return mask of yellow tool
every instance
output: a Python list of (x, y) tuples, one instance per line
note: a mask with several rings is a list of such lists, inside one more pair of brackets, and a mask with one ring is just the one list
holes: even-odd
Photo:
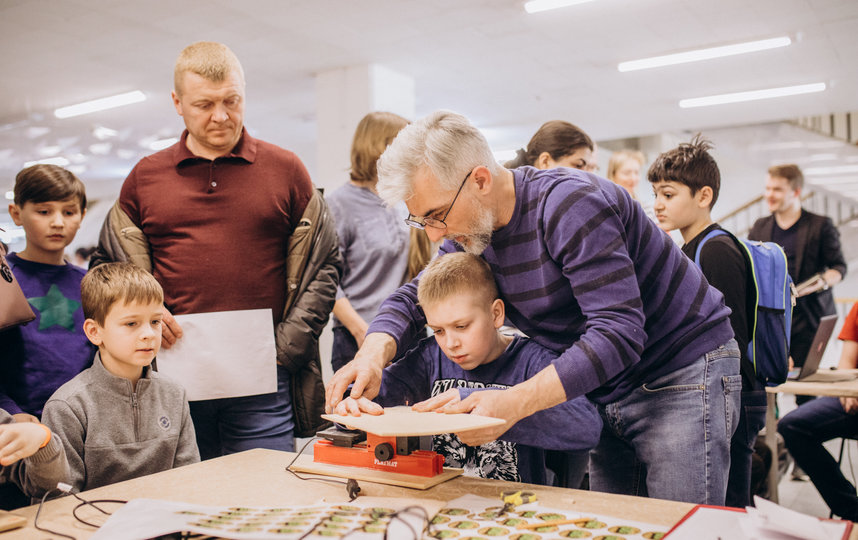
[(512, 490), (508, 491), (501, 492), (501, 500), (505, 503), (498, 515), (502, 515), (519, 505), (533, 502), (537, 500), (535, 493), (527, 491), (515, 491)]

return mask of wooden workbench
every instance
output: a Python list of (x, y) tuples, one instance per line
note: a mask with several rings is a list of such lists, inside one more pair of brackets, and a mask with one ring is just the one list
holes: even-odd
[[(149, 498), (222, 506), (270, 506), (308, 504), (322, 497), (347, 500), (344, 487), (325, 483), (302, 481), (284, 470), (295, 454), (259, 449), (244, 452), (88, 491), (81, 494), (86, 500)], [(529, 490), (535, 491), (542, 504), (549, 507), (621, 517), (631, 520), (670, 526), (683, 517), (694, 505), (669, 501), (539, 486), (528, 486)], [(387, 497), (429, 498), (448, 501), (467, 494), (497, 497), (502, 490), (526, 487), (522, 484), (462, 477), (449, 481), (424, 491), (365, 482), (361, 482), (361, 495)], [(83, 539), (88, 537), (96, 530), (76, 522), (70, 512), (79, 502), (70, 496), (45, 503), (39, 525)], [(35, 538), (58, 538), (32, 528), (36, 505), (14, 511), (28, 519), (28, 527), (0, 534), (0, 540), (31, 540)]]

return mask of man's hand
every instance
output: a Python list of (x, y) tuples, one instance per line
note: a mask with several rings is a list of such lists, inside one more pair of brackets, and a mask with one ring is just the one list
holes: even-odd
[(455, 434), (466, 444), (472, 446), (478, 446), (496, 440), (517, 422), (535, 411), (527, 411), (523, 404), (515, 400), (516, 392), (512, 389), (505, 390), (487, 390), (474, 392), (464, 400), (442, 407), (438, 411), (451, 414), (458, 413), (469, 413), (502, 419), (507, 421), (502, 425), (459, 433)]
[(162, 330), (162, 342), (161, 346), (165, 349), (170, 349), (183, 334), (182, 328), (167, 308), (164, 306), (162, 311), (163, 315), (161, 328)]
[(0, 425), (0, 465), (6, 466), (32, 455), (37, 452), (47, 436), (45, 429), (38, 423), (26, 422), (16, 423)]
[(459, 390), (454, 388), (446, 391), (433, 397), (413, 405), (411, 409), (420, 412), (427, 412), (441, 409), (446, 406), (455, 404), (461, 401)]
[(336, 372), (326, 387), (326, 412), (331, 413), (340, 402), (349, 385), (353, 383), (350, 396), (356, 399), (362, 396), (372, 399), (379, 393), (383, 369), (394, 356), (396, 351), (396, 342), (391, 336), (381, 333), (373, 333), (368, 335), (352, 361)]
[(385, 413), (382, 406), (364, 397), (360, 397), (356, 399), (351, 397), (347, 397), (336, 405), (333, 413), (343, 416), (361, 416), (361, 413), (366, 413), (372, 415), (381, 415)]
[(844, 410), (847, 414), (854, 414), (858, 413), (858, 398), (844, 397), (838, 398)]
[(20, 423), (34, 423), (38, 424), (40, 422), (38, 418), (30, 414), (21, 412), (13, 415), (12, 416), (15, 422)]

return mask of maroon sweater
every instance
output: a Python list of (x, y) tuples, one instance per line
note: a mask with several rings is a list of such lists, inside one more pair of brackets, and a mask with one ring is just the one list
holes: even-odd
[(154, 275), (164, 289), (166, 306), (175, 314), (266, 308), (271, 308), (275, 322), (280, 320), (285, 303), (286, 257), (289, 237), (300, 219), (312, 194), (313, 185), (303, 164), (292, 152), (250, 137), (245, 130), (233, 151), (212, 161), (192, 154), (186, 145), (187, 130), (175, 145), (141, 160), (125, 180), (120, 193), (120, 207), (144, 233), (151, 247)]

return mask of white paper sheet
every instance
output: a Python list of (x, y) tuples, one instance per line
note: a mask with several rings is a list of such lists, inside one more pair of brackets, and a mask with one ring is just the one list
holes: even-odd
[(170, 349), (161, 349), (157, 357), (158, 371), (182, 384), (186, 388), (188, 401), (255, 395), (277, 392), (276, 352), (271, 310), (267, 309), (248, 310), (179, 315), (175, 317), (183, 331), (183, 337)]

